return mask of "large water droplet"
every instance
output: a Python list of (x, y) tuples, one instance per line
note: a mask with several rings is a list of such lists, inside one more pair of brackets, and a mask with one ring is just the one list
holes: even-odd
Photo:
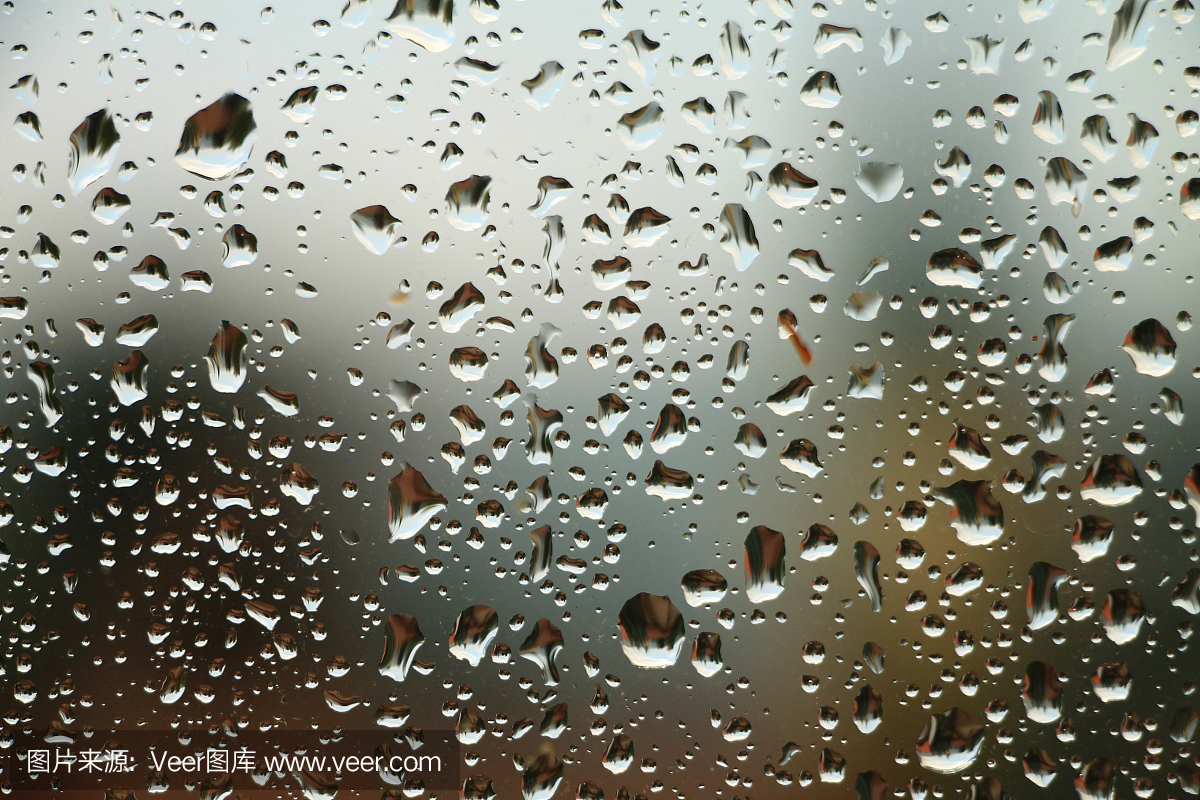
[(1142, 491), (1142, 484), (1136, 468), (1128, 458), (1119, 454), (1100, 456), (1091, 463), (1081, 484), (1080, 494), (1083, 499), (1096, 502), (1106, 506), (1119, 506), (1132, 502)]
[(405, 614), (392, 614), (386, 619), (384, 630), (385, 639), (383, 652), (378, 669), (379, 673), (396, 681), (404, 682), (415, 659), (416, 653), (425, 640), (416, 618)]
[(391, 533), (391, 541), (413, 538), (434, 515), (444, 511), (447, 507), (446, 498), (432, 488), (420, 471), (408, 464), (403, 464), (400, 472), (389, 481), (388, 494), (388, 522)]
[(384, 22), (388, 30), (431, 52), (440, 52), (448, 48), (455, 40), (454, 21), (454, 0), (398, 0), (391, 14)]
[(780, 532), (758, 524), (752, 528), (745, 540), (745, 562), (746, 584), (744, 590), (748, 599), (754, 603), (762, 603), (776, 598), (783, 592), (786, 567), (785, 562), (786, 548), (784, 535)]
[(959, 772), (969, 767), (977, 758), (984, 742), (984, 727), (971, 713), (956, 707), (944, 713), (933, 715), (918, 738), (916, 745), (916, 753), (921, 766), (932, 771), (946, 774)]
[(499, 629), (498, 616), (496, 610), (486, 605), (473, 605), (462, 611), (456, 620), (449, 638), (449, 653), (459, 659), (467, 661), (472, 667), (478, 666), (485, 655), (490, 644), (497, 634)]
[(653, 669), (668, 667), (674, 664), (680, 655), (685, 638), (685, 627), (682, 615), (668, 597), (643, 592), (632, 597), (623, 604), (618, 616), (618, 623), (622, 650), (631, 663), (639, 667)]
[(242, 386), (246, 378), (248, 365), (247, 338), (240, 329), (224, 320), (210, 343), (209, 350), (205, 357), (211, 384), (216, 391), (224, 393), (236, 393)]
[(67, 169), (67, 177), (73, 194), (78, 195), (83, 188), (99, 179), (111, 169), (115, 161), (120, 142), (120, 136), (116, 129), (112, 116), (107, 109), (101, 109), (88, 116), (70, 135), (70, 148)]
[(257, 128), (249, 101), (236, 93), (229, 93), (190, 117), (184, 126), (175, 156), (178, 165), (192, 174), (214, 181), (232, 177), (246, 165), (257, 137)]
[(349, 216), (355, 237), (368, 251), (381, 256), (403, 239), (400, 220), (395, 218), (384, 205), (372, 205), (358, 209)]

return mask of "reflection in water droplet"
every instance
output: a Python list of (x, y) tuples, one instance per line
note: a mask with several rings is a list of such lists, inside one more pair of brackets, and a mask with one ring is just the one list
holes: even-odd
[[(542, 580), (548, 575), (553, 559), (553, 534), (548, 524), (530, 531), (529, 535), (533, 545), (533, 553), (529, 562), (533, 580)], [(550, 494), (548, 481), (543, 477), (538, 479), (527, 491), (529, 495), (538, 499), (535, 507), (538, 512), (549, 502)]]
[(557, 359), (552, 356), (547, 348), (551, 341), (561, 334), (561, 330), (548, 322), (542, 322), (538, 334), (531, 338), (525, 353), (526, 366), (525, 375), (528, 386), (544, 390), (558, 380), (559, 368)]
[(425, 641), (416, 618), (405, 614), (390, 614), (386, 620), (384, 630), (385, 639), (383, 652), (378, 669), (380, 674), (402, 683), (407, 677), (409, 670), (413, 664), (417, 651)]
[[(624, 734), (616, 734), (610, 742), (601, 760), (601, 764), (613, 774), (619, 774), (624, 772), (632, 765), (635, 755), (634, 744), (632, 738)], [(596, 796), (602, 800), (604, 794), (601, 792)], [(583, 792), (579, 791), (576, 796), (583, 797)]]
[(1128, 458), (1120, 454), (1100, 456), (1090, 464), (1080, 487), (1080, 495), (1084, 500), (1093, 501), (1108, 507), (1124, 505), (1135, 499), (1142, 491), (1142, 484), (1136, 468)]
[(644, 150), (653, 144), (665, 131), (664, 113), (658, 102), (652, 102), (636, 110), (623, 114), (616, 125), (618, 135), (622, 143), (631, 151)]
[(553, 686), (559, 684), (559, 674), (554, 660), (563, 647), (564, 640), (561, 631), (547, 619), (541, 618), (519, 648), (520, 655), (538, 665), (542, 669), (544, 685)]
[(381, 256), (404, 238), (401, 234), (400, 220), (396, 219), (384, 205), (374, 205), (361, 208), (351, 214), (350, 219), (355, 236), (368, 251)]
[(741, 204), (726, 204), (723, 208), (720, 219), (722, 234), (720, 241), (722, 249), (729, 253), (733, 260), (735, 268), (740, 271), (746, 270), (758, 255), (760, 251), (759, 243), (751, 217)]
[(883, 400), (885, 373), (880, 362), (876, 361), (868, 367), (854, 364), (848, 368), (849, 380), (846, 395), (852, 398)]
[(869, 641), (864, 643), (861, 655), (864, 663), (874, 674), (882, 674), (884, 671), (886, 652), (880, 644), (872, 641)]
[(301, 506), (309, 506), (319, 491), (319, 482), (308, 470), (298, 463), (292, 463), (286, 467), (279, 480), (280, 491), (283, 495), (294, 498)]
[(227, 320), (223, 320), (217, 333), (210, 342), (209, 350), (205, 357), (211, 384), (214, 390), (223, 393), (235, 393), (240, 390), (246, 378), (248, 369), (247, 338), (243, 332)]
[[(1115, 792), (1114, 774), (1115, 770), (1115, 762), (1112, 758), (1101, 757), (1088, 762), (1084, 765), (1075, 779), (1074, 784), (1080, 800), (1113, 800)], [(1132, 0), (1125, 4), (1130, 5)]]
[(584, 518), (596, 520), (602, 520), (609, 503), (608, 495), (604, 490), (598, 487), (592, 487), (581, 494), (576, 501), (576, 511)]
[(436, 53), (447, 49), (455, 40), (454, 23), (454, 0), (397, 0), (396, 6), (384, 23), (388, 30), (429, 51)]
[(703, 632), (698, 635), (693, 643), (691, 661), (695, 670), (704, 677), (711, 677), (717, 674), (723, 669), (724, 665), (721, 649), (721, 639), (719, 633)]
[(498, 617), (495, 609), (485, 605), (473, 605), (462, 611), (456, 620), (449, 637), (449, 653), (459, 659), (467, 661), (472, 667), (478, 666), (499, 629)]
[(973, 289), (979, 288), (983, 280), (983, 267), (964, 250), (957, 248), (950, 248), (935, 252), (929, 257), (926, 267), (926, 274), (930, 281), (937, 286)]
[(186, 682), (185, 667), (181, 665), (169, 670), (163, 680), (158, 693), (159, 700), (165, 704), (172, 704), (178, 701), (184, 694), (186, 690)]
[(719, 37), (719, 50), (722, 71), (727, 79), (736, 80), (744, 76), (749, 70), (751, 53), (749, 45), (740, 27), (736, 22), (730, 20), (725, 23)]
[(856, 774), (855, 791), (857, 800), (886, 800), (890, 793), (886, 779), (878, 772), (872, 770)]
[(562, 760), (550, 752), (542, 752), (524, 771), (522, 777), (522, 790), (523, 800), (551, 800), (563, 778), (564, 772), (564, 764)]
[(669, 232), (670, 218), (649, 207), (643, 207), (631, 212), (625, 224), (623, 233), (627, 246), (635, 248), (646, 247), (652, 245), (661, 237)]
[(883, 599), (882, 588), (878, 572), (880, 557), (879, 551), (870, 543), (865, 541), (857, 541), (854, 548), (854, 571), (856, 579), (866, 594), (874, 612), (881, 612)]
[(791, 441), (785, 449), (780, 454), (780, 461), (785, 467), (794, 472), (813, 478), (822, 471), (823, 467), (819, 459), (817, 449), (814, 443), (807, 439), (801, 438)]
[(1116, 153), (1118, 149), (1118, 143), (1112, 136), (1107, 118), (1101, 115), (1092, 115), (1084, 120), (1081, 131), (1080, 138), (1082, 144), (1096, 158), (1103, 163), (1109, 161)]
[(884, 34), (880, 42), (884, 52), (883, 56), (885, 65), (892, 65), (902, 59), (908, 48), (912, 44), (913, 40), (906, 32), (899, 28), (891, 27)]
[(1065, 128), (1061, 105), (1054, 93), (1044, 90), (1038, 93), (1038, 103), (1033, 117), (1032, 128), (1034, 134), (1044, 141), (1050, 144), (1061, 144), (1065, 137)]
[(1063, 708), (1063, 692), (1062, 684), (1058, 671), (1050, 664), (1040, 661), (1033, 661), (1026, 668), (1021, 693), (1027, 716), (1033, 721), (1045, 724), (1053, 722), (1061, 717)]
[(846, 758), (840, 753), (827, 747), (822, 749), (818, 757), (818, 776), (821, 782), (840, 783), (845, 779)]
[(1076, 520), (1071, 539), (1071, 546), (1081, 560), (1085, 563), (1105, 555), (1112, 540), (1113, 523), (1103, 517), (1092, 515), (1086, 515)]
[(1022, 758), (1022, 766), (1025, 776), (1033, 783), (1043, 788), (1051, 784), (1057, 772), (1057, 762), (1045, 751), (1037, 747), (1031, 747)]
[(805, 206), (814, 199), (819, 189), (819, 183), (795, 168), (789, 162), (780, 162), (768, 173), (767, 194), (776, 203), (787, 210)]
[(682, 615), (668, 597), (643, 592), (632, 597), (623, 604), (618, 616), (618, 625), (622, 650), (631, 663), (638, 667), (654, 669), (672, 666), (680, 655), (685, 638), (685, 627)]
[(882, 723), (883, 711), (883, 696), (869, 684), (865, 684), (856, 697), (854, 703), (853, 719), (855, 724), (863, 734), (869, 734)]
[(316, 113), (315, 104), (319, 91), (317, 86), (307, 86), (296, 89), (284, 103), (280, 110), (294, 122), (301, 123), (307, 122)]
[(485, 225), (487, 221), (490, 196), (489, 188), (491, 184), (491, 177), (485, 176), (473, 175), (451, 185), (445, 197), (447, 208), (447, 218), (451, 225), (460, 230), (469, 231), (477, 230)]
[(827, 71), (817, 71), (804, 84), (799, 94), (801, 101), (812, 108), (827, 109), (837, 106), (842, 97), (836, 78), (833, 74)]
[(964, 562), (954, 569), (945, 579), (945, 590), (947, 594), (956, 597), (966, 596), (981, 586), (983, 582), (983, 569), (978, 565), (972, 562)]
[[(897, 520), (905, 532), (912, 532), (921, 529), (926, 522), (928, 511), (926, 504), (920, 500), (906, 500), (897, 514)], [(911, 542), (914, 540), (901, 540)]]
[(807, 407), (814, 385), (807, 375), (802, 375), (790, 381), (780, 389), (772, 394), (766, 399), (765, 403), (772, 411), (781, 416), (787, 416), (801, 412)]
[(1200, 463), (1193, 465), (1185, 477), (1184, 482), (1184, 492), (1187, 502), (1191, 507), (1196, 516), (1196, 524), (1200, 526)]
[[(1193, 615), (1200, 615), (1200, 569), (1193, 567), (1188, 570), (1184, 579), (1173, 588), (1170, 596), (1171, 604)], [(1193, 729), (1196, 723), (1192, 722)], [(1190, 735), (1187, 740), (1191, 740)]]
[(982, 469), (990, 463), (991, 453), (983, 442), (978, 431), (964, 426), (956, 421), (955, 430), (949, 441), (949, 454), (965, 467), (972, 470)]
[(1176, 359), (1176, 344), (1168, 330), (1155, 319), (1151, 318), (1139, 323), (1130, 330), (1121, 347), (1130, 357), (1138, 373), (1158, 377), (1165, 375), (1173, 369)]
[(232, 177), (246, 165), (257, 137), (257, 128), (249, 101), (236, 93), (229, 93), (190, 117), (185, 123), (175, 155), (176, 164), (193, 174), (214, 181)]
[(865, 322), (873, 321), (878, 315), (883, 303), (884, 298), (881, 294), (874, 292), (855, 292), (850, 294), (843, 306), (843, 311), (846, 316), (856, 321)]
[(127, 359), (114, 362), (112, 368), (111, 386), (119, 403), (123, 406), (130, 406), (148, 397), (148, 374), (149, 361), (140, 350), (134, 350)]
[(92, 216), (104, 225), (111, 225), (117, 222), (131, 207), (131, 202), (128, 196), (120, 193), (111, 188), (106, 187), (99, 191), (92, 202)]
[(807, 276), (822, 282), (827, 282), (835, 276), (834, 271), (826, 267), (818, 251), (814, 249), (808, 250), (798, 248), (791, 251), (788, 257), (788, 265), (798, 269)]
[(1135, 640), (1140, 632), (1141, 625), (1146, 616), (1141, 595), (1134, 591), (1126, 589), (1114, 589), (1108, 593), (1101, 613), (1106, 635), (1113, 642), (1119, 645), (1126, 644)]
[(233, 268), (252, 264), (257, 258), (258, 253), (256, 236), (239, 224), (234, 224), (224, 235), (222, 239), (223, 248), (222, 263), (227, 268)]
[(450, 298), (440, 306), (438, 313), (438, 321), (443, 330), (448, 333), (457, 333), (473, 317), (483, 309), (486, 301), (484, 295), (469, 281), (460, 286)]
[(690, 571), (683, 576), (681, 583), (685, 600), (689, 606), (696, 607), (718, 602), (725, 596), (729, 585), (723, 575), (715, 570), (709, 569), (699, 569)]
[(1184, 419), (1184, 406), (1182, 397), (1177, 393), (1167, 387), (1163, 387), (1160, 391), (1159, 397), (1163, 408), (1163, 415), (1168, 421), (1177, 426), (1182, 426)]
[(138, 265), (130, 270), (130, 279), (135, 285), (150, 291), (160, 291), (169, 285), (170, 277), (167, 265), (158, 257), (154, 255), (147, 255)]
[(541, 65), (537, 74), (528, 80), (522, 81), (522, 85), (528, 94), (526, 101), (536, 109), (543, 110), (549, 107), (558, 91), (562, 88), (566, 79), (562, 65), (556, 61), (547, 61)]
[(983, 725), (969, 712), (956, 707), (944, 713), (933, 715), (919, 736), (916, 745), (917, 756), (921, 766), (935, 772), (947, 774), (959, 772), (969, 767), (977, 758), (982, 748), (985, 731)]
[(838, 538), (835, 532), (829, 527), (819, 523), (815, 523), (808, 528), (801, 541), (801, 558), (807, 561), (812, 561), (831, 556), (835, 553), (838, 545)]
[(416, 401), (421, 395), (421, 388), (411, 381), (398, 381), (393, 379), (388, 392), (388, 396), (393, 402), (398, 412), (405, 413), (412, 411)]
[(950, 486), (934, 489), (934, 496), (943, 502), (954, 507), (949, 523), (955, 528), (959, 539), (969, 545), (989, 545), (1003, 534), (1004, 528), (1003, 508), (991, 493), (991, 482), (986, 480), (974, 481), (961, 480)]
[(1066, 302), (1074, 296), (1075, 290), (1062, 276), (1057, 273), (1052, 272), (1047, 274), (1043, 281), (1043, 294), (1050, 303), (1061, 304)]
[(1151, 0), (1124, 0), (1119, 8), (1114, 12), (1112, 26), (1108, 41), (1106, 67), (1108, 71), (1113, 71), (1139, 57), (1147, 49), (1149, 32), (1154, 28), (1155, 15), (1149, 8)]
[(55, 394), (54, 367), (44, 361), (38, 360), (30, 363), (27, 368), (27, 377), (35, 385), (38, 396), (39, 407), (46, 421), (46, 427), (53, 428), (63, 416), (64, 412), (61, 402)]
[(759, 458), (766, 452), (767, 446), (766, 436), (758, 426), (753, 423), (743, 423), (739, 428), (735, 436), (734, 443), (735, 448), (744, 455), (750, 458)]
[(67, 171), (67, 177), (73, 194), (78, 195), (83, 188), (99, 179), (111, 169), (115, 161), (121, 138), (117, 131), (111, 115), (106, 108), (95, 112), (87, 117), (71, 132)]
[(299, 412), (299, 399), (297, 393), (274, 389), (269, 386), (264, 386), (256, 395), (262, 399), (277, 413), (287, 417), (296, 416)]
[(1091, 679), (1093, 691), (1102, 702), (1119, 702), (1127, 699), (1132, 687), (1132, 673), (1128, 664), (1123, 662), (1101, 663), (1096, 669)]
[(390, 480), (388, 488), (388, 523), (391, 534), (390, 541), (413, 538), (434, 515), (447, 509), (447, 499), (432, 488), (421, 472), (407, 463), (403, 463), (400, 472)]
[(687, 436), (687, 429), (684, 415), (678, 406), (668, 403), (661, 408), (651, 435), (651, 446), (654, 452), (661, 455), (675, 447), (683, 444)]
[(650, 472), (644, 480), (646, 494), (658, 497), (665, 501), (687, 498), (691, 496), (694, 483), (691, 474), (683, 470), (673, 468), (666, 465), (660, 460), (656, 460)]
[(1038, 561), (1030, 566), (1026, 597), (1026, 608), (1029, 620), (1029, 629), (1036, 630), (1043, 628), (1055, 622), (1059, 613), (1058, 587), (1070, 577), (1066, 571), (1044, 561)]
[(449, 371), (456, 378), (464, 382), (473, 382), (485, 378), (489, 360), (483, 349), (473, 347), (459, 347), (452, 350), (448, 362)]
[(1072, 322), (1076, 319), (1075, 314), (1053, 314), (1046, 317), (1043, 323), (1044, 333), (1042, 347), (1040, 351), (1038, 372), (1046, 381), (1059, 382), (1065, 377), (1067, 369), (1067, 355), (1063, 344)]
[(958, 188), (969, 178), (972, 169), (970, 159), (966, 152), (956, 146), (949, 151), (943, 161), (935, 163), (935, 171), (940, 175), (950, 180), (954, 188)]
[(786, 548), (784, 535), (780, 532), (758, 524), (752, 528), (745, 540), (745, 565), (746, 584), (744, 590), (747, 598), (754, 603), (762, 603), (776, 598), (784, 591), (785, 563)]
[(34, 266), (43, 269), (54, 269), (58, 267), (61, 261), (61, 254), (60, 249), (46, 234), (39, 232), (34, 247), (30, 249), (29, 257)]

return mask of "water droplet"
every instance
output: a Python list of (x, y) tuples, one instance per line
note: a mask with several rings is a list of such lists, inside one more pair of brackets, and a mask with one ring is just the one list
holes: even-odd
[(68, 181), (74, 195), (78, 195), (83, 188), (99, 179), (111, 169), (115, 161), (120, 142), (120, 136), (116, 129), (112, 116), (107, 109), (101, 109), (88, 116), (70, 135), (70, 149), (67, 170)]
[(783, 533), (766, 527), (759, 525), (752, 528), (745, 541), (745, 561), (746, 583), (744, 590), (748, 599), (754, 603), (766, 602), (776, 598), (783, 592), (786, 566), (785, 561), (786, 548)]
[(176, 164), (193, 174), (214, 181), (232, 177), (246, 165), (257, 137), (257, 128), (249, 101), (236, 93), (229, 93), (190, 117), (185, 124), (175, 156)]
[(984, 741), (984, 726), (969, 712), (956, 707), (944, 713), (934, 714), (918, 738), (916, 745), (917, 756), (921, 766), (935, 772), (946, 774), (959, 772), (971, 766), (979, 755)]
[(388, 488), (388, 523), (391, 534), (390, 541), (414, 538), (433, 516), (447, 509), (447, 499), (433, 489), (420, 471), (408, 464), (403, 464), (400, 472), (390, 480)]

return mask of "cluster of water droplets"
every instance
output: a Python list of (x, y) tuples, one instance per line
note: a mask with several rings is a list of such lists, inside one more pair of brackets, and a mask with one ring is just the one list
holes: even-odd
[[(1189, 66), (1192, 2), (1023, 0), (992, 6), (751, 2), (625, 7), (617, 0), (556, 7), (532, 0), (350, 0), (340, 9), (39, 9), (5, 6), (16, 37), (5, 57), (12, 179), (0, 232), (0, 332), (8, 411), (0, 419), (0, 568), (6, 576), (3, 670), (14, 698), (2, 724), (58, 743), (119, 727), (207, 729), (222, 734), (312, 726), (395, 729), (397, 746), (418, 747), (426, 730), (451, 729), (461, 749), (452, 787), (464, 797), (782, 796), (819, 781), (866, 800), (956, 793), (978, 800), (1073, 789), (1082, 800), (1198, 794), (1196, 682), (1189, 649), (1200, 602), (1200, 465), (1185, 409), (1199, 401), (1191, 317), (1200, 156), (1186, 150), (1199, 125), (1200, 67)], [(262, 784), (328, 799), (338, 788), (328, 775), (262, 776)], [(390, 796), (437, 795), (424, 776), (379, 775)], [(138, 789), (178, 788), (142, 771)]]

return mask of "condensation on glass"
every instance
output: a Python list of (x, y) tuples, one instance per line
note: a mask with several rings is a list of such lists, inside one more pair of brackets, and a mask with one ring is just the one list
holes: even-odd
[[(0, 190), (0, 309), (5, 404), (0, 414), (4, 728), (69, 739), (87, 729), (390, 729), (406, 742), (425, 730), (454, 730), (462, 797), (786, 797), (808, 786), (822, 796), (1168, 798), (1200, 792), (1193, 627), (1200, 603), (1197, 349), (1191, 317), (1200, 215), (1200, 58), (1192, 0), (1018, 0), (1014, 2), (462, 0), (123, 4), (13, 0), (2, 7), (6, 177)], [(265, 775), (269, 788), (328, 797), (326, 782)], [(429, 796), (415, 777), (380, 776), (382, 790)], [(133, 789), (161, 788), (142, 766)]]

